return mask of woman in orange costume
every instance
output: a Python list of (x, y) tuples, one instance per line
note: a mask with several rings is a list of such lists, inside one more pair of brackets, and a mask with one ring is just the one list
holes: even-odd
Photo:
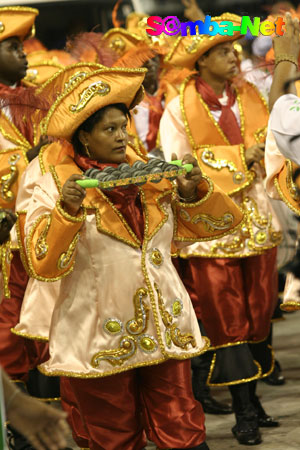
[[(52, 318), (50, 337), (50, 360), (41, 366), (39, 370), (48, 375), (62, 375), (70, 377), (88, 435), (90, 449), (116, 450), (123, 448), (134, 450), (142, 449), (146, 444), (145, 433), (160, 448), (185, 448), (206, 449), (203, 414), (200, 404), (193, 399), (190, 382), (190, 365), (187, 359), (206, 350), (207, 344), (201, 337), (189, 298), (171, 262), (170, 249), (172, 236), (178, 244), (211, 238), (220, 234), (219, 230), (206, 227), (202, 220), (208, 217), (229, 214), (230, 218), (226, 231), (236, 227), (242, 219), (239, 209), (206, 178), (201, 178), (201, 173), (191, 155), (183, 158), (194, 165), (191, 175), (178, 178), (179, 197), (169, 181), (164, 180), (155, 185), (148, 183), (140, 188), (133, 185), (127, 189), (117, 188), (107, 192), (95, 188), (87, 191), (77, 185), (76, 180), (81, 179), (83, 171), (92, 167), (102, 169), (108, 165), (117, 166), (126, 160), (130, 165), (144, 159), (127, 143), (128, 138), (126, 130), (128, 109), (134, 107), (140, 97), (140, 87), (146, 72), (142, 69), (112, 69), (104, 68), (71, 85), (58, 97), (43, 124), (43, 132), (72, 142), (73, 150), (66, 146), (64, 161), (39, 180), (28, 208), (25, 228), (27, 256), (30, 264), (37, 277), (46, 281), (61, 279), (61, 287)], [(139, 415), (143, 410), (143, 424)]]
[[(192, 298), (196, 313), (212, 343), (211, 366), (207, 382), (211, 385), (228, 385), (233, 398), (233, 405), (237, 422), (232, 431), (240, 443), (256, 445), (261, 442), (259, 426), (279, 426), (277, 422), (265, 413), (255, 393), (256, 381), (273, 370), (273, 354), (266, 341), (277, 296), (276, 248), (282, 237), (263, 186), (264, 171), (260, 162), (263, 157), (263, 140), (268, 118), (267, 106), (255, 87), (246, 81), (232, 87), (231, 81), (237, 72), (237, 62), (232, 41), (240, 36), (235, 30), (232, 35), (196, 36), (179, 37), (174, 47), (164, 60), (169, 64), (198, 69), (198, 74), (185, 80), (180, 90), (180, 95), (168, 104), (162, 117), (160, 129), (162, 146), (166, 159), (174, 151), (180, 156), (187, 151), (195, 155), (202, 170), (224, 189), (245, 212), (246, 220), (243, 226), (232, 235), (208, 243), (194, 244), (180, 251), (180, 268), (182, 279)], [(241, 23), (241, 17), (225, 12), (222, 16), (213, 18), (215, 22), (229, 21), (239, 27)], [(197, 392), (197, 361), (194, 361), (193, 382)]]

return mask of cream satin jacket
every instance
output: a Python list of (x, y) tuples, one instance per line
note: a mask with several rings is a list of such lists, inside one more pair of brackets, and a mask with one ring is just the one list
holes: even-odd
[[(100, 377), (143, 366), (160, 363), (170, 358), (186, 359), (205, 351), (208, 345), (207, 339), (201, 337), (195, 314), (188, 295), (171, 261), (170, 250), (173, 239), (180, 246), (226, 233), (241, 224), (242, 214), (229, 197), (205, 178), (198, 188), (199, 201), (191, 204), (180, 203), (170, 182), (165, 180), (157, 184), (148, 183), (140, 189), (145, 224), (143, 244), (139, 241), (123, 217), (110, 202), (103, 192), (97, 189), (88, 189), (81, 213), (77, 217), (69, 216), (63, 209), (61, 203), (61, 188), (72, 173), (82, 173), (68, 154), (63, 163), (53, 168), (39, 180), (27, 209), (25, 228), (25, 249), (32, 276), (41, 281), (60, 281), (50, 326), (50, 360), (39, 368), (48, 375), (63, 375), (79, 377)], [(128, 147), (129, 164), (140, 158)], [(225, 218), (222, 230), (215, 226), (215, 219)], [(38, 306), (43, 309), (43, 295)]]

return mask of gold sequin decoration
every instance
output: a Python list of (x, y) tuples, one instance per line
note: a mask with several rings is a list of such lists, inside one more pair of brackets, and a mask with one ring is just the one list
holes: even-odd
[(5, 29), (5, 24), (4, 26), (3, 22), (0, 22), (0, 33), (3, 33)]
[(108, 83), (101, 81), (96, 81), (98, 82), (91, 83), (87, 88), (83, 90), (79, 96), (78, 104), (69, 106), (69, 110), (73, 113), (77, 113), (84, 109), (87, 104), (97, 95), (103, 96), (107, 95), (110, 91), (110, 87)]
[(177, 317), (181, 315), (183, 308), (183, 304), (181, 300), (182, 299), (175, 299), (171, 307), (171, 314), (175, 317)]
[(108, 318), (110, 319), (105, 320), (103, 327), (104, 331), (105, 331), (110, 334), (115, 335), (121, 334), (123, 331), (123, 325), (121, 321), (119, 319), (115, 318)]
[(155, 267), (160, 267), (162, 264), (164, 259), (162, 254), (158, 248), (154, 248), (149, 250), (149, 259), (151, 264)]
[(158, 348), (158, 344), (153, 336), (146, 334), (145, 334), (138, 337), (138, 344), (142, 351), (146, 352), (147, 353), (151, 353), (155, 352)]
[(180, 216), (184, 221), (189, 222), (190, 222), (191, 218), (189, 214), (186, 210), (182, 209), (181, 208), (179, 215), (180, 213)]
[(126, 46), (125, 42), (122, 38), (118, 37), (118, 38), (112, 40), (109, 45), (111, 49), (112, 49), (119, 54), (122, 54), (124, 51)]
[(44, 229), (41, 233), (37, 240), (35, 247), (35, 251), (36, 257), (39, 260), (43, 259), (47, 254), (48, 252), (48, 247), (47, 240), (46, 242), (48, 232), (51, 224), (51, 215), (49, 215), (46, 225)]
[(266, 232), (262, 231), (259, 231), (255, 233), (255, 242), (260, 245), (264, 244), (267, 240), (267, 236)]
[(161, 291), (156, 283), (154, 283), (154, 287), (156, 291), (158, 300), (159, 310), (163, 323), (166, 329), (169, 330), (171, 340), (174, 345), (183, 349), (187, 350), (189, 346), (196, 347), (196, 341), (194, 337), (191, 333), (182, 333), (178, 327), (178, 323), (173, 323), (174, 319), (172, 315), (165, 309), (165, 307)]
[(20, 154), (14, 154), (9, 157), (9, 158), (8, 162), (10, 166), (10, 173), (5, 175), (1, 176), (0, 183), (0, 190), (1, 196), (5, 201), (10, 202), (15, 198), (14, 194), (13, 193), (10, 189), (14, 182), (17, 180), (19, 171), (16, 165), (20, 158)]

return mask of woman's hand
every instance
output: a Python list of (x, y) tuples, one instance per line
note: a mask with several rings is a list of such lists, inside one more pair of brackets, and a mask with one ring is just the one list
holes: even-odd
[(64, 210), (71, 215), (76, 216), (86, 195), (86, 190), (82, 187), (77, 184), (76, 180), (84, 179), (84, 176), (77, 174), (75, 174), (70, 176), (68, 180), (65, 183), (62, 189), (63, 202)]
[(265, 145), (264, 143), (260, 143), (252, 146), (245, 151), (245, 158), (247, 166), (249, 169), (251, 167), (253, 163), (258, 162), (264, 158), (264, 151)]
[(7, 241), (9, 237), (10, 231), (17, 219), (16, 215), (11, 210), (7, 209), (0, 209), (0, 245)]
[[(181, 198), (186, 199), (186, 201), (193, 201), (197, 199), (197, 185), (201, 182), (202, 178), (202, 173), (199, 167), (196, 159), (190, 154), (186, 154), (182, 160), (182, 164), (192, 164), (193, 168), (191, 172), (185, 174), (177, 177), (178, 192)], [(172, 155), (172, 160), (178, 160), (177, 156), (174, 152)]]

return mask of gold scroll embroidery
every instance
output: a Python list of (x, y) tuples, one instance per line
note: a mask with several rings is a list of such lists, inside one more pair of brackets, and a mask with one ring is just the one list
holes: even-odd
[[(134, 318), (126, 322), (125, 328), (128, 334), (120, 338), (119, 347), (115, 349), (101, 351), (97, 353), (92, 357), (91, 364), (93, 367), (97, 368), (102, 361), (107, 361), (113, 366), (120, 366), (127, 360), (134, 355), (138, 347), (143, 351), (147, 353), (152, 353), (158, 349), (158, 343), (154, 337), (145, 333), (148, 324), (150, 308), (143, 299), (148, 296), (148, 290), (145, 288), (139, 288), (136, 292), (133, 299), (135, 313)], [(115, 318), (109, 320), (114, 322), (114, 326), (118, 322), (119, 327), (116, 331), (120, 331), (124, 329), (122, 322)], [(107, 319), (104, 323), (107, 331)]]
[(46, 225), (44, 229), (37, 240), (35, 247), (35, 251), (36, 257), (39, 260), (43, 259), (46, 255), (48, 251), (48, 247), (47, 240), (46, 242), (48, 232), (51, 224), (51, 215), (49, 215)]
[(85, 89), (82, 92), (79, 96), (78, 104), (69, 106), (69, 110), (74, 113), (77, 113), (84, 109), (85, 107), (95, 95), (105, 96), (106, 95), (110, 92), (110, 88), (109, 84), (102, 81), (98, 81), (91, 84)]
[(223, 168), (227, 168), (230, 172), (234, 172), (233, 175), (233, 180), (235, 184), (239, 184), (245, 180), (245, 176), (242, 172), (238, 171), (236, 165), (232, 162), (225, 159), (219, 159), (215, 158), (215, 156), (212, 150), (205, 149), (202, 153), (201, 158), (204, 163), (213, 168), (219, 171), (223, 169)]
[(155, 282), (154, 287), (156, 291), (158, 299), (158, 303), (159, 309), (163, 323), (166, 329), (166, 340), (167, 344), (171, 340), (174, 345), (183, 349), (187, 350), (188, 346), (196, 347), (196, 342), (194, 336), (190, 333), (182, 333), (178, 327), (178, 323), (174, 322), (174, 318), (165, 308), (163, 299), (162, 294), (157, 284)]
[(216, 230), (225, 230), (229, 228), (230, 228), (233, 223), (234, 219), (234, 216), (230, 213), (225, 213), (222, 217), (218, 218), (202, 213), (204, 214), (199, 214), (195, 215), (192, 219), (192, 223), (195, 224), (200, 223), (198, 222), (203, 222), (205, 229), (209, 232), (213, 232)]
[(70, 244), (68, 249), (67, 252), (62, 253), (60, 257), (59, 258), (57, 265), (60, 270), (62, 270), (68, 267), (70, 263), (76, 248), (77, 243), (81, 234), (77, 233)]
[(1, 197), (6, 201), (12, 201), (15, 197), (13, 193), (10, 189), (14, 182), (17, 180), (18, 176), (18, 169), (16, 165), (20, 158), (20, 154), (14, 154), (9, 157), (9, 158), (8, 162), (10, 166), (10, 173), (5, 175), (1, 176), (0, 183), (0, 189)]

